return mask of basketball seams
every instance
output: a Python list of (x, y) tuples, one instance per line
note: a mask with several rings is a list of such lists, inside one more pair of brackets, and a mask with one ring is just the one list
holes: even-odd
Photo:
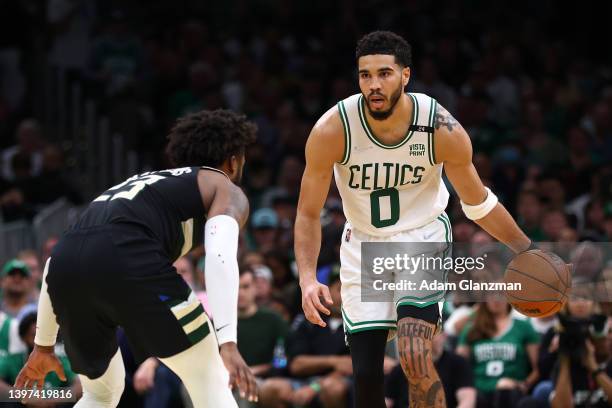
[[(561, 277), (557, 269), (556, 265), (553, 264), (547, 257), (543, 256), (537, 251), (528, 251), (532, 254), (537, 256), (542, 259), (550, 265), (553, 269), (559, 280), (560, 281), (565, 285), (566, 289), (570, 286), (570, 282), (565, 282)], [(567, 269), (567, 264), (566, 267)]]
[[(565, 293), (560, 291), (560, 290), (545, 282), (535, 277), (516, 269), (508, 267), (507, 270), (513, 271), (519, 273), (519, 274), (530, 278), (544, 285), (561, 294), (561, 295), (565, 295)], [(560, 283), (561, 282), (563, 280), (559, 279)]]

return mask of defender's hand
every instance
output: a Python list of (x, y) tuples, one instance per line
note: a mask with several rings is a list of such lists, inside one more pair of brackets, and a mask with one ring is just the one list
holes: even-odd
[(322, 304), (320, 299), (322, 296), (327, 305), (332, 305), (333, 303), (328, 287), (315, 280), (301, 286), (302, 292), (302, 305), (305, 316), (311, 323), (316, 324), (322, 327), (326, 327), (326, 323), (322, 319), (319, 313), (320, 312), (330, 315), (330, 310)]
[(30, 355), (26, 363), (18, 375), (14, 386), (17, 388), (27, 388), (32, 386), (35, 382), (39, 389), (43, 388), (46, 375), (51, 371), (55, 372), (62, 381), (67, 381), (63, 366), (60, 361), (54, 353), (54, 347), (50, 346), (46, 347), (35, 345), (34, 349)]
[(236, 343), (228, 342), (220, 346), (220, 353), (225, 366), (230, 374), (230, 378), (229, 385), (232, 390), (236, 385), (240, 392), (240, 396), (251, 401), (258, 402), (257, 387), (255, 378), (250, 369), (244, 361), (237, 349)]

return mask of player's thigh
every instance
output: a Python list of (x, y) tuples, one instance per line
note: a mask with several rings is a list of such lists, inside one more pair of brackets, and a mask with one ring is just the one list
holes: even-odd
[(208, 336), (215, 336), (212, 332), (213, 328), (200, 301), (182, 278), (170, 265), (167, 271), (138, 279), (126, 279), (117, 294), (113, 309), (118, 316), (119, 323), (124, 329), (138, 359), (143, 359), (150, 356), (163, 358), (175, 355), (189, 348)]
[(408, 305), (422, 307), (443, 301), (445, 295), (448, 272), (446, 268), (450, 250), (451, 237), (450, 228), (446, 215), (443, 214), (423, 227), (408, 231), (395, 237), (396, 242), (401, 243), (402, 252), (409, 255), (409, 268), (397, 270), (394, 275), (395, 283), (402, 283), (394, 294), (394, 301), (397, 308)]
[[(85, 375), (90, 378), (97, 378), (105, 372), (111, 359), (116, 353), (118, 349), (116, 334), (117, 323), (102, 305), (104, 297), (107, 291), (99, 289), (95, 283), (96, 275), (103, 274), (104, 271), (118, 269), (115, 254), (104, 235), (87, 233), (67, 233), (56, 246), (48, 263), (46, 276), (47, 290), (62, 336), (66, 352), (74, 372)], [(89, 256), (88, 252), (95, 250), (96, 256)]]
[(396, 317), (392, 299), (388, 301), (364, 301), (362, 294), (361, 247), (363, 240), (359, 234), (349, 229), (344, 231), (341, 247), (341, 263), (340, 274), (342, 285), (341, 289), (342, 307), (342, 315), (346, 333), (357, 333), (366, 330), (380, 329), (394, 331), (396, 324)]

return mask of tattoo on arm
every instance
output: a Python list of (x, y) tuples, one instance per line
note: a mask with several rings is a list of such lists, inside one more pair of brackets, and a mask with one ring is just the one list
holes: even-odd
[(245, 223), (248, 216), (249, 208), (249, 204), (248, 200), (241, 189), (235, 186), (230, 186), (231, 190), (229, 192), (229, 202), (223, 213), (236, 219), (241, 227), (243, 227)]
[(438, 104), (436, 107), (435, 117), (434, 122), (434, 126), (436, 130), (443, 126), (446, 127), (449, 131), (453, 131), (453, 129), (461, 126), (459, 123), (445, 108)]

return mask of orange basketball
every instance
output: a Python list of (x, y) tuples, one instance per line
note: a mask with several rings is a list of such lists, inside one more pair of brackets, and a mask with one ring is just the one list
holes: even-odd
[(568, 299), (568, 292), (571, 286), (571, 275), (569, 266), (559, 257), (552, 253), (536, 249), (520, 253), (514, 257), (507, 267), (504, 277), (505, 284), (513, 283), (521, 285), (513, 285), (515, 290), (506, 289), (506, 296), (510, 304), (519, 312), (530, 317), (544, 317), (549, 316), (559, 311)]

